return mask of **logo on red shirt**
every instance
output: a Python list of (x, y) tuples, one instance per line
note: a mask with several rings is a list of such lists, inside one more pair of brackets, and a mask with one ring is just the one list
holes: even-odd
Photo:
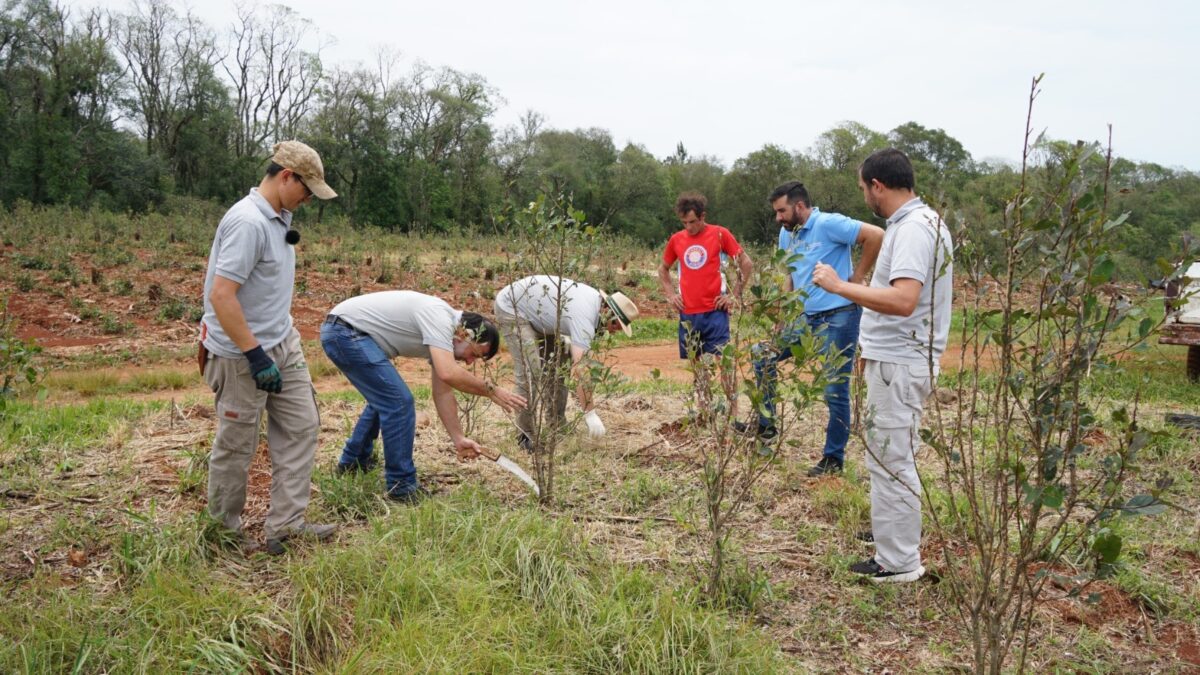
[(689, 268), (695, 270), (701, 269), (707, 261), (708, 257), (708, 252), (703, 246), (696, 244), (687, 248), (682, 258), (683, 263)]

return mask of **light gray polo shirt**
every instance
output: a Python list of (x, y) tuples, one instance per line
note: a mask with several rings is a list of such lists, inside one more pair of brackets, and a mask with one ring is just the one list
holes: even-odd
[[(494, 311), (498, 321), (511, 320), (517, 316), (529, 322), (536, 331), (544, 336), (550, 336), (556, 334), (569, 336), (573, 346), (588, 351), (594, 338), (602, 304), (600, 292), (588, 285), (568, 279), (546, 275), (537, 275), (520, 279), (497, 292), (494, 303)], [(561, 295), (563, 299), (560, 310), (558, 300)]]
[(951, 318), (953, 245), (950, 233), (939, 215), (919, 199), (915, 198), (907, 202), (888, 219), (884, 238), (871, 281), (872, 288), (888, 288), (894, 280), (904, 278), (913, 279), (922, 283), (919, 299), (913, 314), (907, 317), (886, 315), (864, 307), (859, 338), (862, 358), (884, 362), (927, 367), (931, 353), (935, 375), (946, 345)]
[(236, 296), (249, 327), (263, 349), (270, 349), (279, 344), (290, 334), (293, 324), (290, 314), (295, 270), (295, 248), (285, 242), (285, 236), (293, 216), (287, 209), (278, 214), (254, 187), (249, 194), (230, 208), (219, 223), (210, 252), (203, 291), (204, 315), (202, 321), (202, 342), (211, 353), (228, 358), (241, 357), (242, 353), (228, 336), (217, 319), (209, 298), (217, 275), (240, 284)]
[(461, 321), (462, 312), (454, 309), (440, 298), (412, 291), (383, 291), (361, 295), (345, 300), (331, 310), (330, 314), (341, 318), (355, 328), (371, 336), (390, 359), (398, 356), (430, 359), (430, 346), (452, 352), (454, 332)]

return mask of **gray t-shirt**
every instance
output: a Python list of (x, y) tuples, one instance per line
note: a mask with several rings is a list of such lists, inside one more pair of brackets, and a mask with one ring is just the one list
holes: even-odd
[[(556, 334), (569, 336), (572, 345), (587, 351), (594, 339), (602, 302), (599, 291), (588, 285), (568, 279), (546, 275), (537, 275), (523, 278), (498, 291), (495, 298), (494, 311), (498, 321), (512, 320), (515, 316), (528, 321), (535, 330), (544, 336), (550, 336)], [(560, 310), (559, 303), (560, 295), (562, 299)]]
[(452, 352), (454, 332), (461, 321), (462, 312), (454, 309), (440, 298), (412, 291), (383, 291), (361, 295), (345, 300), (331, 310), (330, 314), (341, 318), (355, 328), (371, 336), (390, 359), (398, 356), (430, 358), (430, 346)]
[(217, 275), (240, 284), (236, 295), (250, 330), (265, 351), (279, 344), (291, 333), (293, 323), (290, 315), (295, 269), (295, 250), (284, 240), (293, 215), (287, 209), (278, 214), (255, 187), (249, 194), (230, 208), (219, 223), (210, 252), (203, 291), (204, 315), (202, 321), (202, 340), (207, 349), (216, 355), (231, 358), (241, 357), (242, 353), (228, 336), (217, 319), (209, 298)]
[(920, 200), (915, 198), (902, 206), (889, 220), (871, 282), (872, 288), (888, 288), (894, 280), (904, 278), (913, 279), (922, 283), (919, 299), (913, 314), (907, 317), (888, 315), (864, 308), (860, 330), (861, 358), (884, 362), (927, 367), (931, 354), (935, 374), (947, 342), (951, 318), (953, 245), (949, 231), (938, 214)]

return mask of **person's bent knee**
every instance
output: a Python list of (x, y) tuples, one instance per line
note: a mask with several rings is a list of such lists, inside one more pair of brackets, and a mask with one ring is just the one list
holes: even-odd
[(396, 393), (396, 401), (399, 411), (406, 416), (411, 416), (415, 418), (415, 398), (410, 390), (406, 389)]

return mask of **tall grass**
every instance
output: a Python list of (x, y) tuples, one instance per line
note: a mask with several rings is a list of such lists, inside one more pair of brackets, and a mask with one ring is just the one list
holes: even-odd
[(654, 574), (614, 566), (583, 542), (574, 526), (553, 521), (534, 508), (513, 512), (483, 492), (468, 488), (413, 508), (395, 509), (374, 519), (369, 528), (286, 560), (257, 558), (247, 562), (235, 554), (203, 555), (199, 520), (143, 532), (131, 554), (138, 565), (114, 562), (112, 572), (127, 580), (117, 587), (64, 589), (51, 572), (17, 586), (0, 621), (0, 672), (330, 671), (335, 672), (730, 672), (761, 673), (787, 670), (779, 652), (760, 636), (725, 615), (702, 608), (694, 594)]
[(653, 575), (608, 566), (579, 542), (573, 528), (549, 521), (535, 509), (506, 513), (484, 494), (466, 490), (444, 504), (430, 503), (381, 521), (354, 547), (321, 549), (292, 575), (298, 591), (294, 612), (298, 623), (315, 640), (305, 643), (315, 651), (297, 656), (349, 669), (413, 672), (484, 672), (520, 670), (534, 672), (765, 672), (780, 669), (774, 651), (743, 629), (732, 627), (725, 617), (696, 608), (689, 594), (672, 590)]
[(0, 459), (9, 459), (13, 456), (40, 452), (53, 449), (70, 450), (115, 442), (127, 432), (132, 422), (161, 404), (136, 402), (118, 399), (96, 399), (85, 404), (77, 405), (49, 406), (34, 402), (20, 401), (11, 403), (0, 420)]

